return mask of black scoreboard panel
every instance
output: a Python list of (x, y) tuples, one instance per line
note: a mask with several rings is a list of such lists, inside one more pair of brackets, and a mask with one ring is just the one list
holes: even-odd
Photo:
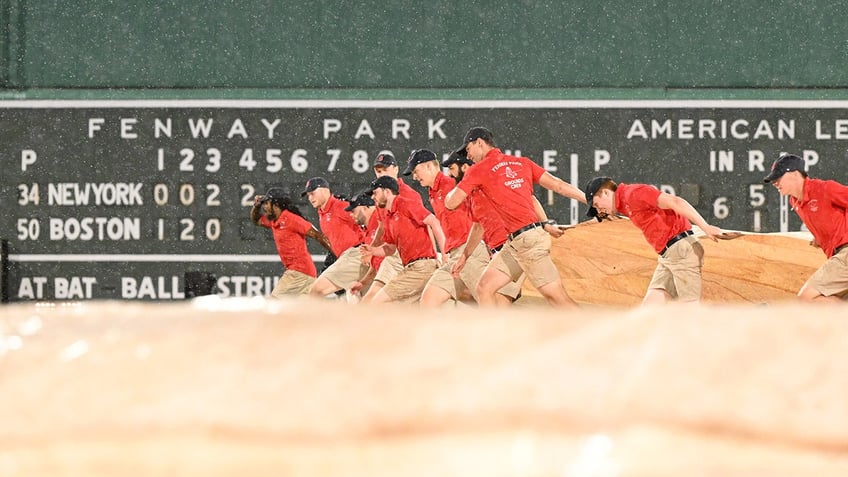
[[(308, 218), (317, 225), (317, 213), (300, 194), (308, 177), (323, 176), (331, 182), (333, 192), (349, 195), (363, 189), (374, 177), (370, 163), (379, 152), (393, 152), (403, 166), (411, 150), (427, 147), (443, 157), (459, 145), (468, 127), (480, 125), (491, 128), (501, 149), (531, 158), (555, 175), (582, 188), (591, 177), (604, 174), (622, 182), (645, 182), (688, 199), (709, 222), (726, 229), (766, 232), (801, 229), (801, 223), (762, 179), (779, 152), (792, 152), (806, 157), (811, 176), (847, 182), (845, 144), (848, 139), (848, 102), (771, 101), (144, 101), (0, 101), (2, 177), (0, 184), (0, 238), (8, 242), (7, 290), (10, 301), (68, 299), (182, 299), (186, 271), (204, 271), (217, 276), (220, 295), (245, 296), (269, 293), (282, 270), (269, 230), (252, 225), (247, 216), (254, 196), (275, 185), (288, 189)], [(563, 224), (584, 219), (585, 207), (537, 188), (537, 194), (551, 216)], [(310, 241), (310, 250), (319, 262), (324, 249)]]

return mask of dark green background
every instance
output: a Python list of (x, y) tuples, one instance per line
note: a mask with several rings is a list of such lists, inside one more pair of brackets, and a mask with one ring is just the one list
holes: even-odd
[(148, 1), (79, 0), (68, 1), (0, 0), (3, 53), (0, 62), (0, 87), (8, 89), (190, 88), (325, 89), (464, 89), (683, 88), (843, 88), (848, 86), (848, 50), (843, 29), (848, 22), (848, 11), (841, 2), (759, 1), (752, 2), (643, 0), (581, 1), (369, 1), (355, 2), (327, 1), (301, 2), (261, 0), (219, 1), (192, 0)]

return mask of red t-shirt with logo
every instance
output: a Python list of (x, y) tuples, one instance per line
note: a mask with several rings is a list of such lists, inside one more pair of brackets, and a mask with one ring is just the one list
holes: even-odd
[(483, 241), (490, 250), (499, 246), (507, 241), (509, 232), (506, 228), (502, 219), (486, 196), (478, 189), (469, 196), (469, 202), (471, 205), (471, 210), (472, 220), (479, 223), (483, 229)]
[(306, 245), (306, 234), (313, 229), (312, 224), (302, 217), (287, 210), (283, 210), (279, 217), (272, 221), (263, 214), (260, 218), (260, 225), (271, 229), (279, 256), (284, 267), (288, 270), (295, 270), (313, 277), (317, 277), (317, 271)]
[(662, 251), (669, 239), (683, 232), (692, 229), (689, 220), (670, 209), (663, 209), (658, 206), (658, 199), (661, 193), (656, 187), (644, 184), (619, 184), (615, 192), (615, 209), (620, 213), (630, 218), (631, 222), (639, 228), (649, 243), (658, 254)]
[(446, 237), (446, 247), (448, 252), (464, 244), (467, 240), (472, 221), (468, 201), (463, 201), (455, 210), (448, 210), (445, 206), (445, 197), (456, 186), (456, 182), (448, 176), (442, 173), (437, 173), (433, 186), (429, 190), (430, 204), (435, 215), (439, 220)]
[(364, 232), (360, 226), (354, 220), (349, 212), (344, 210), (350, 203), (338, 199), (331, 195), (324, 207), (318, 209), (320, 227), (322, 232), (326, 235), (331, 245), (334, 254), (338, 257), (345, 251), (351, 247), (364, 243)]
[(427, 226), (422, 222), (432, 213), (423, 206), (420, 200), (415, 200), (404, 197), (397, 196), (388, 210), (384, 222), (384, 242), (396, 245), (402, 262), (405, 265), (418, 258), (435, 258), (435, 254)]
[[(404, 183), (403, 179), (398, 178), (397, 181), (399, 186), (398, 195), (412, 200), (416, 200), (423, 205), (423, 201), (422, 201), (421, 196), (417, 191), (408, 185)], [(379, 207), (375, 209), (375, 214), (377, 214), (381, 223), (384, 220), (388, 209), (379, 208)]]
[(805, 178), (803, 197), (800, 201), (790, 196), (790, 203), (795, 211), (810, 231), (825, 254), (828, 258), (832, 257), (835, 249), (842, 245), (848, 243), (848, 204), (848, 187), (831, 180)]
[(528, 158), (506, 155), (500, 149), (494, 148), (487, 153), (483, 160), (468, 169), (458, 187), (469, 195), (479, 188), (490, 200), (509, 231), (513, 232), (525, 226), (539, 221), (533, 202), (533, 186), (546, 171), (540, 166)]

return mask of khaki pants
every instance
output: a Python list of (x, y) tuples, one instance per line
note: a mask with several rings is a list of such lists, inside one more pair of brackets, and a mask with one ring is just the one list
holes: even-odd
[(352, 285), (363, 277), (369, 268), (362, 264), (361, 254), (358, 247), (351, 247), (342, 253), (333, 264), (320, 275), (326, 278), (340, 289), (349, 289)]
[(420, 297), (424, 287), (437, 269), (439, 263), (434, 259), (423, 259), (412, 262), (404, 267), (399, 274), (387, 283), (381, 291), (386, 293), (392, 300), (397, 302), (406, 301), (417, 301)]
[(845, 247), (838, 253), (829, 258), (811, 277), (808, 281), (808, 284), (819, 293), (825, 296), (837, 296), (843, 298), (848, 297), (848, 247)]
[(378, 281), (385, 285), (391, 281), (403, 268), (403, 266), (399, 255), (396, 250), (395, 253), (384, 258), (380, 265), (376, 275), (375, 276), (374, 281)]
[(559, 271), (550, 256), (551, 242), (551, 237), (541, 226), (527, 231), (507, 242), (500, 252), (495, 255), (491, 265), (509, 276), (512, 281), (517, 281), (522, 273), (526, 274), (526, 278), (531, 281), (534, 287), (539, 288), (560, 279)]
[(458, 279), (453, 276), (450, 269), (464, 252), (465, 246), (460, 246), (450, 251), (447, 262), (435, 272), (428, 282), (426, 286), (435, 286), (448, 292), (453, 300), (457, 300), (458, 295), (462, 292), (466, 290), (477, 300), (476, 287), (489, 261), (488, 251), (484, 245), (480, 243), (468, 258), (465, 265), (459, 275)]
[(702, 281), (702, 274), (704, 251), (703, 247), (695, 237), (690, 236), (675, 243), (666, 251), (664, 256), (659, 256), (658, 263), (648, 288), (665, 290), (674, 299), (687, 302), (699, 301), (701, 297)]
[(286, 270), (283, 274), (270, 295), (276, 298), (288, 295), (296, 295), (308, 293), (309, 289), (316, 279), (316, 278), (295, 270)]

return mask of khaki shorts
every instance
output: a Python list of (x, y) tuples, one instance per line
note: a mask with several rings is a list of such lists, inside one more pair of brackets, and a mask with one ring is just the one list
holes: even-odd
[(518, 280), (523, 272), (527, 278), (537, 289), (543, 286), (561, 279), (559, 272), (550, 255), (551, 243), (551, 237), (541, 226), (533, 229), (526, 231), (508, 242), (492, 260), (492, 266), (506, 274), (514, 281)]
[(367, 273), (368, 267), (362, 263), (362, 256), (358, 247), (350, 247), (339, 256), (335, 262), (320, 275), (330, 281), (339, 289), (348, 289)]
[(452, 267), (463, 253), (465, 246), (463, 245), (454, 249), (449, 253), (447, 262), (435, 272), (428, 282), (426, 286), (434, 286), (442, 289), (448, 292), (453, 300), (457, 300), (458, 295), (467, 290), (476, 301), (477, 297), (476, 287), (489, 261), (489, 256), (485, 245), (479, 244), (475, 249), (467, 260), (465, 265), (459, 275), (458, 279), (453, 276), (451, 272)]
[(400, 273), (386, 284), (381, 291), (386, 293), (392, 300), (397, 302), (408, 301), (418, 301), (424, 288), (438, 267), (438, 262), (434, 259), (423, 259), (412, 262), (403, 268)]
[(311, 285), (315, 282), (316, 278), (295, 270), (286, 270), (283, 274), (270, 295), (275, 298), (287, 295), (296, 295), (308, 293)]
[[(487, 268), (491, 267), (509, 276), (513, 280), (497, 291), (497, 293), (508, 297), (513, 300), (517, 299), (521, 292), (526, 275), (511, 253), (503, 254), (504, 247), (492, 257), (490, 262)], [(516, 272), (518, 274), (517, 278), (512, 278)]]
[(388, 256), (383, 259), (375, 276), (374, 281), (378, 281), (385, 285), (387, 283), (391, 281), (403, 268), (403, 266), (399, 255), (397, 251), (392, 255)]
[(702, 281), (702, 274), (704, 250), (697, 238), (690, 236), (675, 243), (666, 251), (665, 256), (660, 256), (648, 289), (661, 289), (670, 294), (673, 299), (686, 302), (699, 301), (701, 297)]
[(845, 247), (838, 253), (829, 258), (810, 278), (807, 283), (819, 293), (825, 296), (836, 296), (845, 299), (848, 295), (848, 247)]

